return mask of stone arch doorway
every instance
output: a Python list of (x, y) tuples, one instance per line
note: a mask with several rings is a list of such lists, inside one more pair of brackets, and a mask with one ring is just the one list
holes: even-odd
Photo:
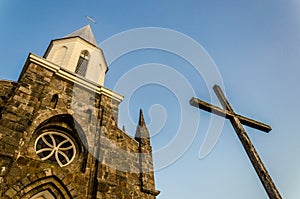
[(47, 190), (45, 190), (43, 191), (38, 193), (30, 197), (30, 199), (55, 199), (55, 198), (51, 192)]
[(30, 184), (25, 187), (17, 194), (17, 198), (26, 199), (71, 199), (72, 197), (69, 191), (65, 185), (56, 177), (55, 176), (51, 176), (49, 177), (43, 178), (36, 181)]

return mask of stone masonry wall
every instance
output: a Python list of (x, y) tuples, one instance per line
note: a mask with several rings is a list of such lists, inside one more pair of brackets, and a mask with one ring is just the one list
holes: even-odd
[[(118, 108), (119, 102), (106, 95), (100, 95), (63, 78), (37, 64), (30, 63), (17, 84), (12, 82), (0, 81), (0, 108), (4, 106), (0, 120), (0, 169), (0, 198), (28, 197), (40, 191), (43, 187), (52, 190), (58, 199), (62, 193), (67, 194), (69, 198), (91, 198), (94, 194), (98, 198), (136, 198), (155, 199), (154, 195), (143, 191), (140, 177), (139, 148), (139, 143), (118, 128)], [(66, 129), (69, 135), (76, 143), (78, 151), (74, 160), (70, 165), (64, 167), (41, 160), (35, 153), (34, 144), (37, 137), (47, 125), (52, 125), (52, 128)], [(52, 103), (56, 95), (58, 98), (57, 103)], [(37, 188), (38, 183), (44, 185)]]
[(7, 102), (8, 99), (10, 98), (14, 91), (16, 87), (17, 83), (15, 82), (4, 80), (0, 80), (0, 115), (2, 111), (2, 110), (5, 106)]

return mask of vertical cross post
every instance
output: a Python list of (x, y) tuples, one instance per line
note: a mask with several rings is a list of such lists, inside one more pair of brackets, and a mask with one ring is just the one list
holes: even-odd
[(245, 117), (236, 114), (227, 100), (224, 94), (219, 86), (215, 85), (213, 88), (223, 108), (223, 109), (220, 108), (207, 103), (193, 97), (190, 101), (191, 105), (218, 115), (223, 116), (229, 119), (246, 152), (249, 158), (267, 193), (270, 199), (280, 199), (282, 198), (264, 165), (255, 149), (251, 141), (242, 125), (242, 124), (262, 130), (268, 132), (272, 129), (267, 125)]

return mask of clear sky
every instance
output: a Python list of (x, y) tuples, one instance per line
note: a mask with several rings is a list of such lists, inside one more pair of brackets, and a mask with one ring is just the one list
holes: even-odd
[[(122, 1), (109, 0), (79, 1), (28, 1), (0, 0), (0, 53), (1, 57), (0, 78), (16, 81), (29, 52), (42, 56), (51, 40), (62, 37), (89, 23), (85, 16), (90, 15), (98, 22), (91, 25), (98, 43), (108, 57), (118, 50), (118, 44), (112, 43), (111, 37), (119, 33), (137, 28), (145, 29), (147, 34), (123, 40), (121, 47), (127, 47), (132, 51), (114, 60), (108, 60), (110, 70), (107, 73), (105, 86), (123, 95), (125, 100), (120, 106), (120, 126), (124, 125), (129, 135), (134, 135), (139, 108), (143, 108), (152, 138), (157, 189), (162, 191), (158, 199), (200, 198), (209, 199), (239, 199), (268, 198), (237, 137), (229, 122), (225, 121), (218, 141), (211, 151), (204, 158), (199, 156), (201, 146), (208, 131), (212, 115), (188, 105), (188, 101), (193, 95), (209, 102), (214, 101), (211, 85), (205, 77), (200, 75), (194, 64), (188, 61), (186, 57), (199, 58), (199, 64), (206, 64), (213, 72), (216, 68), (219, 73), (222, 81), (214, 79), (217, 83), (222, 82), (228, 99), (237, 113), (266, 123), (272, 126), (272, 131), (268, 134), (250, 128), (246, 130), (281, 194), (285, 199), (298, 199), (300, 194), (300, 129), (299, 123), (300, 101), (300, 0), (205, 1), (197, 0), (173, 1), (169, 0), (151, 1), (134, 0)], [(155, 42), (154, 48), (132, 49), (137, 40), (141, 42), (142, 47), (149, 47), (146, 42)], [(188, 45), (191, 40), (204, 48), (199, 53)], [(155, 35), (149, 27), (157, 27), (161, 34)], [(158, 48), (167, 41), (169, 50)], [(176, 34), (184, 35), (185, 40)], [(181, 51), (179, 55), (174, 51)]]

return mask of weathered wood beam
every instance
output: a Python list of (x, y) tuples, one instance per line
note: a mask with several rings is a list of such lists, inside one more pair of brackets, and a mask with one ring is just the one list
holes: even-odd
[(261, 130), (265, 132), (269, 132), (272, 128), (270, 126), (254, 120), (245, 117), (240, 115), (236, 114), (226, 98), (220, 87), (216, 84), (213, 88), (223, 108), (223, 109), (205, 102), (201, 100), (193, 97), (190, 101), (191, 105), (204, 110), (215, 114), (229, 119), (246, 152), (252, 164), (264, 187), (270, 199), (282, 199), (282, 198), (264, 165), (255, 149), (242, 124)]
[(268, 125), (258, 121), (248, 118), (238, 114), (233, 114), (230, 112), (226, 110), (210, 104), (206, 102), (199, 99), (193, 97), (190, 101), (190, 105), (215, 114), (226, 118), (229, 119), (233, 118), (234, 116), (238, 118), (242, 124), (259, 130), (263, 131), (267, 133), (271, 131), (271, 127)]
[[(244, 148), (253, 166), (263, 185), (270, 199), (282, 199), (282, 198), (266, 168), (265, 167), (256, 150), (246, 132), (240, 120), (235, 113), (233, 109), (229, 103), (220, 87), (216, 84), (213, 88), (221, 104), (224, 109), (230, 112), (234, 115), (230, 120), (231, 123)], [(252, 124), (257, 125), (256, 121)]]

